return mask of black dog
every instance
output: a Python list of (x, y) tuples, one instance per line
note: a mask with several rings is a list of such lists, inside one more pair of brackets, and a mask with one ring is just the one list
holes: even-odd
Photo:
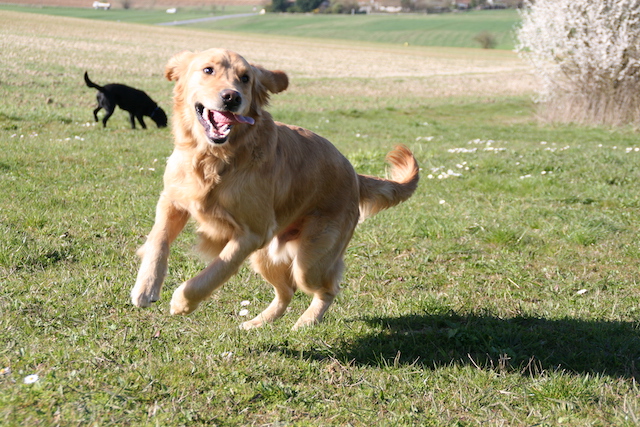
[(104, 86), (100, 86), (92, 82), (89, 78), (86, 71), (84, 77), (86, 85), (99, 91), (97, 95), (98, 106), (93, 112), (96, 123), (99, 120), (97, 114), (103, 107), (107, 113), (102, 120), (104, 128), (117, 106), (130, 113), (131, 128), (135, 130), (135, 119), (136, 117), (143, 129), (147, 129), (142, 116), (149, 116), (156, 124), (160, 128), (167, 126), (167, 117), (164, 111), (143, 91), (121, 84), (108, 84)]

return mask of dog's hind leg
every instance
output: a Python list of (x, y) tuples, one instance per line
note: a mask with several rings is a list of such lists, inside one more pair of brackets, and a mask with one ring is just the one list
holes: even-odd
[(339, 291), (339, 286), (344, 266), (342, 258), (357, 222), (357, 217), (354, 213), (350, 218), (345, 216), (343, 224), (338, 225), (334, 221), (319, 220), (309, 224), (301, 234), (292, 267), (292, 273), (294, 281), (298, 288), (308, 294), (313, 295), (312, 302), (295, 324), (293, 329), (312, 325), (320, 322)]
[(112, 115), (116, 107), (115, 103), (111, 101), (111, 100), (108, 96), (101, 92), (98, 92), (97, 98), (99, 105), (98, 109), (94, 110), (94, 114), (97, 122), (97, 115), (95, 115), (100, 108), (104, 109), (106, 113), (102, 120), (103, 127), (106, 127), (107, 122)]
[(162, 194), (157, 206), (155, 223), (145, 243), (138, 251), (142, 259), (136, 282), (131, 292), (131, 299), (133, 304), (139, 307), (146, 307), (158, 300), (166, 272), (170, 245), (184, 227), (189, 217), (188, 212), (179, 209)]
[(102, 108), (103, 107), (99, 106), (93, 110), (93, 115), (96, 123), (97, 121), (98, 123), (99, 119), (97, 114)]
[(321, 262), (312, 266), (307, 265), (303, 267), (298, 261), (294, 262), (293, 273), (296, 282), (302, 290), (313, 295), (312, 301), (308, 308), (299, 318), (293, 326), (294, 330), (321, 322), (324, 315), (338, 293), (340, 288), (339, 284), (341, 279), (343, 268), (343, 262), (341, 258), (334, 261), (333, 265), (328, 266), (328, 269), (324, 269), (325, 265)]
[(105, 129), (106, 127), (107, 122), (112, 115), (113, 114), (113, 110), (106, 110), (106, 113), (102, 120), (103, 126)]
[(241, 324), (241, 329), (249, 329), (262, 326), (266, 323), (270, 323), (279, 318), (283, 315), (290, 302), (295, 291), (295, 285), (291, 273), (291, 264), (287, 259), (287, 262), (275, 262), (268, 256), (268, 248), (265, 248), (252, 255), (251, 260), (254, 270), (261, 274), (264, 279), (271, 283), (274, 288), (275, 296), (270, 305), (261, 313), (254, 318)]

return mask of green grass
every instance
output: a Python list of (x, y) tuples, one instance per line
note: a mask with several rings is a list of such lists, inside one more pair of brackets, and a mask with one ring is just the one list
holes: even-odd
[[(366, 15), (279, 14), (271, 14), (187, 25), (192, 28), (310, 38), (349, 40), (420, 46), (466, 47), (477, 48), (481, 47), (475, 38), (479, 33), (488, 32), (495, 38), (496, 48), (510, 50), (514, 48), (514, 26), (520, 21), (516, 10), (493, 10), (449, 14), (427, 15), (386, 15), (382, 14)], [(44, 7), (40, 8), (0, 5), (0, 9), (40, 13), (81, 18), (148, 24), (154, 24), (226, 14), (251, 12), (251, 7), (227, 7), (223, 10), (219, 7), (214, 10), (204, 9), (185, 9), (174, 15), (168, 15), (162, 10), (132, 10), (116, 9), (108, 11), (98, 11), (89, 9)]]
[(430, 15), (334, 15), (272, 14), (190, 25), (196, 28), (301, 37), (366, 41), (395, 44), (406, 44), (421, 46), (468, 47), (481, 47), (474, 39), (480, 33), (486, 31), (492, 34), (496, 40), (496, 49), (513, 49), (513, 30), (519, 19), (516, 10), (502, 10), (500, 11), (477, 11), (466, 13)]
[[(637, 425), (640, 417), (640, 390), (637, 385), (640, 351), (638, 277), (640, 202), (637, 181), (640, 155), (635, 129), (539, 125), (529, 97), (475, 97), (441, 98), (397, 97), (391, 79), (371, 79), (390, 90), (356, 99), (338, 94), (334, 88), (348, 86), (342, 79), (324, 79), (328, 91), (312, 96), (305, 89), (317, 81), (300, 77), (288, 92), (273, 97), (270, 111), (279, 120), (305, 126), (331, 139), (362, 173), (384, 174), (384, 154), (396, 143), (406, 143), (415, 153), (423, 170), (419, 189), (409, 201), (360, 224), (348, 250), (343, 289), (320, 326), (296, 332), (289, 330), (310, 299), (298, 293), (288, 314), (273, 325), (250, 332), (238, 330), (240, 302), (247, 299), (253, 315), (270, 302), (272, 289), (245, 267), (196, 312), (183, 318), (168, 315), (168, 302), (174, 287), (204, 267), (193, 251), (193, 225), (172, 248), (168, 278), (160, 301), (149, 310), (131, 307), (128, 296), (139, 265), (135, 252), (152, 226), (154, 205), (161, 190), (164, 160), (172, 150), (169, 129), (128, 130), (128, 115), (118, 110), (105, 130), (90, 123), (95, 94), (81, 83), (82, 70), (89, 68), (101, 82), (106, 74), (146, 90), (164, 106), (169, 106), (171, 84), (161, 79), (162, 67), (179, 37), (198, 40), (211, 34), (168, 29), (112, 24), (128, 41), (103, 41), (94, 21), (63, 21), (41, 17), (31, 43), (25, 43), (33, 15), (0, 14), (5, 61), (0, 73), (0, 209), (0, 367), (12, 370), (0, 375), (0, 424), (10, 426), (53, 425), (386, 425), (550, 425)], [(36, 384), (22, 383), (29, 374), (39, 374)], [(114, 66), (112, 49), (124, 52)]]

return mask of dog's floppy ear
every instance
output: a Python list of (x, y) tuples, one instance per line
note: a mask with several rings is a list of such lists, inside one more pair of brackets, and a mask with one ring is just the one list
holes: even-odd
[(277, 70), (273, 71), (267, 70), (258, 65), (251, 64), (252, 67), (256, 76), (253, 88), (253, 98), (255, 103), (254, 107), (264, 107), (268, 105), (269, 97), (269, 92), (274, 93), (278, 93), (287, 89), (288, 85), (288, 76), (282, 71)]
[(253, 66), (257, 71), (258, 76), (257, 77), (261, 84), (272, 93), (279, 93), (287, 89), (289, 81), (288, 80), (288, 76), (283, 71), (277, 70), (271, 71), (263, 68), (259, 66)]
[(189, 51), (184, 51), (177, 54), (170, 59), (166, 66), (165, 71), (165, 76), (168, 80), (173, 81), (178, 80), (181, 75), (183, 75), (187, 68), (190, 61), (195, 54)]

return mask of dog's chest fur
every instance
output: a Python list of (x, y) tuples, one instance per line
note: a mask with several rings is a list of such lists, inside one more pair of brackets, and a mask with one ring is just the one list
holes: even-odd
[[(198, 158), (189, 155), (181, 150), (175, 150), (169, 159), (165, 176), (165, 191), (173, 202), (189, 212), (194, 219), (202, 226), (205, 233), (218, 235), (225, 230), (240, 230), (247, 226), (254, 232), (264, 233), (273, 228), (274, 220), (269, 212), (263, 212), (262, 207), (271, 203), (273, 198), (273, 185), (263, 179), (256, 171), (261, 166), (252, 153), (247, 153), (227, 161), (223, 161), (212, 156)], [(261, 189), (256, 196), (255, 188)], [(207, 232), (206, 229), (217, 230)], [(252, 193), (252, 197), (245, 196)]]

